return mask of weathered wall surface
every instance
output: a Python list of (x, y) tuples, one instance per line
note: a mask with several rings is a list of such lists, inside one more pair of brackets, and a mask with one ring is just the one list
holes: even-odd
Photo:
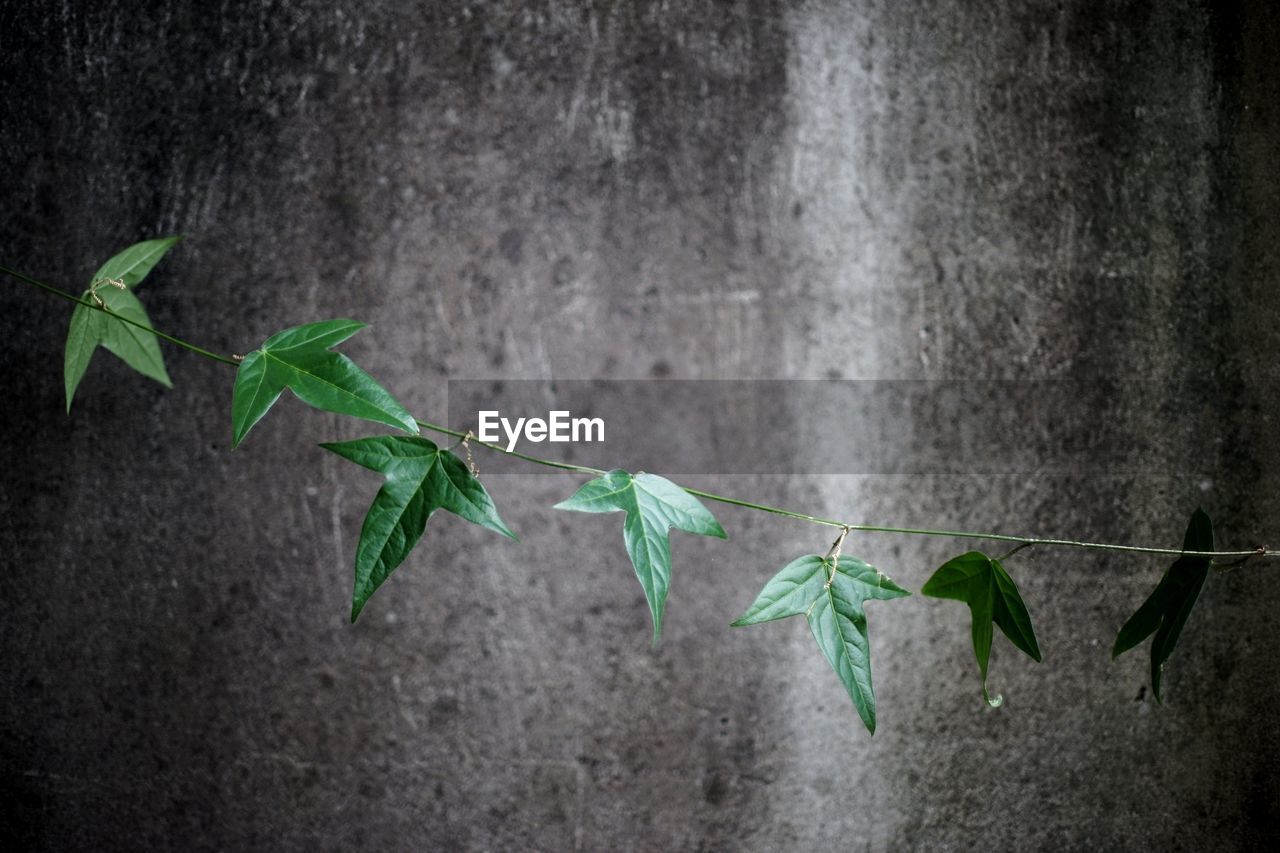
[[(1276, 289), (1277, 14), (1262, 3), (761, 2), (481, 3), (37, 4), (0, 5), (0, 261), (71, 289), (129, 241), (178, 231), (190, 235), (140, 290), (156, 325), (223, 352), (243, 352), (280, 327), (340, 315), (373, 324), (346, 349), (420, 414), (444, 412), (447, 378), (1152, 378), (1152, 386), (1089, 410), (1024, 412), (1029, 432), (1096, 414), (1147, 475), (1052, 465), (1067, 449), (1045, 442), (1046, 471), (973, 476), (703, 477), (697, 485), (855, 519), (1177, 543), (1190, 508), (1203, 502), (1233, 546), (1280, 542), (1280, 445), (1275, 438), (1280, 299)], [(1145, 649), (1109, 663), (1113, 633), (1160, 575), (1162, 560), (1028, 551), (1013, 562), (1048, 657), (1036, 666), (998, 639), (992, 681), (1009, 699), (998, 713), (980, 705), (964, 607), (919, 598), (870, 606), (881, 729), (870, 739), (800, 623), (727, 629), (776, 566), (828, 544), (826, 531), (730, 508), (717, 509), (732, 542), (675, 537), (676, 574), (662, 646), (648, 650), (647, 609), (623, 556), (615, 519), (552, 512), (577, 481), (564, 475), (486, 477), (521, 545), (444, 517), (354, 627), (346, 624), (354, 539), (377, 482), (314, 445), (368, 431), (286, 401), (235, 454), (228, 450), (228, 369), (170, 350), (171, 392), (99, 355), (68, 419), (59, 375), (67, 307), (10, 280), (0, 286), (6, 402), (0, 492), (0, 835), (9, 849), (552, 849), (1251, 848), (1271, 833), (1280, 797), (1275, 569), (1249, 567), (1213, 578), (1168, 670), (1165, 707), (1145, 693)], [(914, 590), (962, 543), (865, 536), (849, 546)], [(936, 423), (938, 445), (977, 440), (998, 456), (1001, 438)], [(1233, 405), (1211, 408), (1190, 382), (1211, 382)]]

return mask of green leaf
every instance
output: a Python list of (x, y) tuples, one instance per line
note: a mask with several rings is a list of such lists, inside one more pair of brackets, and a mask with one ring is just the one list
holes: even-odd
[(619, 468), (585, 484), (570, 498), (556, 505), (557, 509), (585, 512), (624, 511), (624, 544), (647, 598), (654, 625), (653, 642), (657, 642), (661, 632), (665, 603), (670, 583), (671, 564), (669, 542), (669, 529), (674, 527), (689, 533), (726, 538), (725, 532), (713, 516), (698, 500), (670, 481), (658, 476), (641, 472), (635, 476)]
[[(1183, 555), (1175, 560), (1152, 593), (1120, 629), (1113, 648), (1113, 659), (1136, 646), (1155, 633), (1151, 649), (1151, 682), (1156, 701), (1161, 702), (1161, 678), (1164, 665), (1172, 654), (1182, 630), (1197, 600), (1212, 564), (1212, 557)], [(1214, 551), (1214, 538), (1211, 519), (1198, 507), (1191, 518), (1184, 537), (1183, 551)]]
[(325, 448), (357, 464), (383, 474), (385, 479), (364, 520), (356, 553), (354, 594), (351, 618), (353, 623), (370, 597), (405, 559), (421, 538), (430, 515), (437, 509), (445, 509), (465, 519), (514, 539), (515, 535), (501, 520), (489, 495), (463, 462), (453, 454), (420, 437), (379, 436), (344, 442), (322, 444)]
[(878, 570), (857, 558), (840, 556), (833, 577), (830, 557), (806, 555), (783, 567), (766, 585), (746, 613), (732, 624), (738, 626), (760, 623), (806, 613), (811, 632), (820, 649), (841, 680), (868, 730), (874, 734), (876, 726), (876, 706), (872, 683), (868, 629), (863, 603), (868, 600), (889, 600), (911, 594)]
[(990, 653), (993, 639), (993, 625), (998, 627), (1016, 647), (1039, 663), (1042, 659), (1030, 617), (1016, 585), (998, 560), (975, 550), (954, 558), (939, 568), (921, 590), (925, 596), (962, 601), (968, 604), (971, 612), (971, 634), (976, 658), (981, 672), (983, 698), (994, 708), (1003, 702), (1001, 695), (990, 697), (986, 686)]
[(783, 567), (765, 586), (745, 614), (730, 625), (737, 627), (766, 622), (806, 613), (824, 592), (824, 588), (830, 573), (830, 560), (819, 555), (806, 555), (795, 560)]
[[(75, 307), (70, 323), (64, 357), (64, 383), (68, 414), (76, 391), (98, 346), (103, 346), (136, 371), (169, 387), (173, 385), (166, 371), (157, 338), (154, 334), (112, 318), (110, 314), (82, 304)], [(150, 327), (151, 323), (141, 303), (131, 291), (150, 271), (166, 252), (183, 238), (175, 236), (141, 242), (122, 251), (103, 264), (91, 280), (91, 285), (97, 282), (96, 293), (110, 312)], [(81, 301), (93, 302), (93, 287), (81, 294)], [(121, 282), (125, 289), (120, 289), (111, 282)]]
[(127, 289), (132, 290), (151, 270), (168, 251), (182, 239), (181, 235), (144, 241), (131, 246), (114, 256), (101, 266), (91, 281), (104, 281), (108, 279), (123, 280)]
[(416, 435), (419, 429), (412, 415), (388, 392), (346, 356), (329, 350), (365, 327), (364, 323), (340, 319), (309, 324), (284, 330), (268, 338), (261, 347), (245, 356), (238, 369), (232, 401), (233, 447), (238, 446), (250, 430), (274, 404), (287, 386), (304, 402), (316, 408), (388, 425)]

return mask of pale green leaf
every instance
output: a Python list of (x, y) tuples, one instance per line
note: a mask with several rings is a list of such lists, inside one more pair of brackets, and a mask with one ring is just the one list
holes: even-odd
[(731, 625), (737, 627), (771, 621), (805, 613), (816, 602), (823, 591), (829, 572), (829, 562), (820, 555), (805, 555), (783, 567), (764, 587), (746, 613)]
[[(128, 323), (122, 323), (101, 312), (93, 312), (96, 321), (102, 325), (102, 346), (120, 358), (133, 369), (169, 387), (171, 382), (164, 365), (158, 339), (155, 335)], [(111, 289), (100, 294), (107, 307), (112, 313), (149, 327), (150, 321), (142, 305), (132, 292)]]
[(732, 624), (738, 626), (805, 614), (813, 636), (823, 654), (840, 679), (868, 730), (874, 734), (876, 726), (876, 704), (872, 682), (868, 628), (863, 604), (868, 600), (885, 600), (902, 597), (910, 594), (877, 569), (854, 557), (842, 555), (834, 565), (830, 557), (806, 555), (783, 567), (765, 586), (746, 614)]
[[(108, 311), (104, 311), (81, 304), (73, 309), (64, 356), (64, 382), (67, 410), (70, 411), (75, 393), (87, 370), (93, 354), (100, 345), (120, 358), (130, 367), (168, 387), (172, 387), (156, 336), (145, 330), (113, 318), (112, 314), (123, 317), (150, 328), (150, 319), (132, 290), (181, 237), (175, 236), (135, 244), (108, 260), (91, 279), (91, 287), (81, 295), (82, 302), (93, 302), (94, 291)], [(120, 289), (111, 282), (122, 282), (126, 289)]]
[(633, 475), (619, 468), (585, 484), (570, 498), (556, 505), (558, 509), (586, 512), (624, 511), (624, 544), (648, 601), (654, 625), (653, 642), (657, 642), (661, 632), (665, 603), (670, 583), (671, 566), (669, 532), (672, 527), (691, 533), (726, 538), (725, 532), (709, 511), (698, 501), (674, 483), (661, 477), (643, 472)]
[[(99, 268), (91, 281), (122, 280), (128, 290), (132, 290), (151, 270), (172, 247), (182, 240), (181, 235), (145, 241), (132, 245), (111, 258)], [(99, 295), (105, 290), (100, 285)]]

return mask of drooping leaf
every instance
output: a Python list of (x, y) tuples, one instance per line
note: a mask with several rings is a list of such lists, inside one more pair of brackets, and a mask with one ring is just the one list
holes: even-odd
[(94, 292), (111, 314), (82, 304), (76, 306), (71, 317), (64, 357), (64, 381), (67, 409), (69, 413), (74, 395), (98, 346), (102, 346), (140, 373), (168, 387), (173, 386), (165, 368), (158, 340), (154, 334), (109, 316), (115, 314), (149, 327), (150, 321), (141, 303), (132, 292), (169, 249), (182, 239), (179, 235), (137, 243), (117, 254), (100, 267), (81, 297), (82, 302), (94, 302)]
[(351, 441), (322, 444), (325, 448), (357, 464), (383, 474), (385, 479), (364, 520), (356, 553), (354, 594), (351, 620), (355, 621), (368, 599), (405, 559), (421, 538), (430, 515), (437, 509), (444, 509), (470, 521), (514, 539), (515, 535), (501, 520), (487, 491), (454, 454), (421, 437), (379, 436)]
[(746, 613), (732, 624), (738, 626), (760, 623), (806, 613), (811, 631), (820, 649), (841, 680), (868, 730), (873, 734), (876, 727), (876, 703), (872, 684), (868, 628), (863, 603), (868, 600), (889, 600), (911, 594), (869, 564), (849, 556), (841, 556), (836, 564), (833, 578), (831, 558), (817, 555), (806, 555), (783, 567), (766, 585)]
[(665, 603), (670, 583), (671, 562), (668, 530), (674, 527), (689, 533), (726, 538), (725, 532), (713, 516), (698, 500), (670, 481), (658, 476), (641, 472), (635, 476), (619, 468), (585, 484), (570, 498), (556, 505), (558, 509), (586, 512), (624, 511), (624, 544), (645, 593), (651, 612), (654, 626), (653, 641), (657, 642), (661, 632)]
[[(1113, 659), (1136, 646), (1155, 633), (1151, 649), (1151, 683), (1156, 700), (1161, 702), (1161, 681), (1163, 668), (1173, 651), (1182, 630), (1197, 600), (1212, 564), (1212, 557), (1183, 554), (1175, 560), (1152, 593), (1120, 629), (1113, 648)], [(1191, 518), (1184, 537), (1183, 551), (1214, 551), (1214, 538), (1211, 519), (1202, 509), (1197, 508)]]
[(920, 591), (926, 596), (963, 601), (971, 610), (971, 630), (974, 649), (981, 673), (983, 698), (994, 708), (1002, 703), (1002, 696), (990, 697), (986, 686), (990, 653), (993, 637), (993, 625), (998, 627), (1016, 647), (1039, 663), (1042, 659), (1029, 614), (1015, 584), (999, 561), (979, 552), (973, 551), (954, 558), (939, 568)]
[(233, 447), (237, 446), (277, 400), (285, 388), (290, 388), (299, 399), (316, 408), (388, 425), (416, 435), (419, 429), (412, 415), (387, 391), (346, 356), (328, 349), (351, 337), (367, 325), (355, 321), (340, 319), (313, 323), (284, 330), (270, 337), (256, 350), (246, 355), (238, 368), (232, 401)]

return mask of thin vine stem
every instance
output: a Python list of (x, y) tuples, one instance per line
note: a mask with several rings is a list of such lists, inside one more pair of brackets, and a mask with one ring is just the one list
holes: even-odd
[[(987, 540), (1013, 543), (1017, 545), (1006, 557), (1023, 548), (1034, 546), (1053, 546), (1159, 555), (1181, 555), (1217, 557), (1271, 557), (1280, 555), (1280, 550), (1260, 548), (1244, 551), (1184, 551), (1180, 549), (1162, 548), (1013, 535), (985, 532), (899, 527), (852, 523), (811, 515), (686, 487), (681, 487), (689, 494), (708, 500), (836, 528), (846, 528), (851, 531)], [(600, 469), (543, 459), (508, 450), (499, 445), (472, 439), (474, 443), (492, 450), (545, 466), (598, 476), (608, 473)], [(419, 427), (461, 438), (465, 433), (424, 421), (418, 420)]]
[[(986, 532), (918, 528), (849, 523), (722, 495), (687, 487), (681, 487), (689, 494), (710, 501), (851, 531), (968, 539), (1014, 543), (1015, 547), (1006, 556), (1028, 547), (1046, 546), (1170, 556), (1184, 555), (1217, 558), (1266, 558), (1280, 556), (1280, 550), (1261, 547), (1250, 550), (1224, 551), (1184, 551), (1176, 549), (1012, 535)], [(101, 311), (118, 320), (128, 323), (189, 351), (218, 362), (238, 367), (238, 362), (137, 322), (14, 270), (0, 265), (0, 273), (4, 273), (71, 302)], [(578, 473), (599, 476), (608, 472), (597, 468), (545, 459), (506, 449), (500, 445), (480, 440), (472, 436), (471, 441), (488, 449), (543, 466)], [(415, 418), (419, 427), (461, 439), (469, 434)]]
[(229, 365), (238, 365), (235, 360), (220, 355), (121, 315), (93, 302), (81, 299), (72, 294), (3, 266), (0, 266), (0, 272), (9, 275), (68, 301), (102, 312), (121, 321), (155, 335), (160, 338), (180, 347), (207, 358)]
[[(605, 470), (539, 458), (513, 451), (496, 444), (479, 440), (472, 432), (470, 441), (475, 444), (520, 459), (548, 467), (597, 476), (607, 474)], [(421, 427), (438, 433), (452, 436), (461, 439), (467, 437), (468, 433), (451, 429), (415, 418), (416, 423)]]

